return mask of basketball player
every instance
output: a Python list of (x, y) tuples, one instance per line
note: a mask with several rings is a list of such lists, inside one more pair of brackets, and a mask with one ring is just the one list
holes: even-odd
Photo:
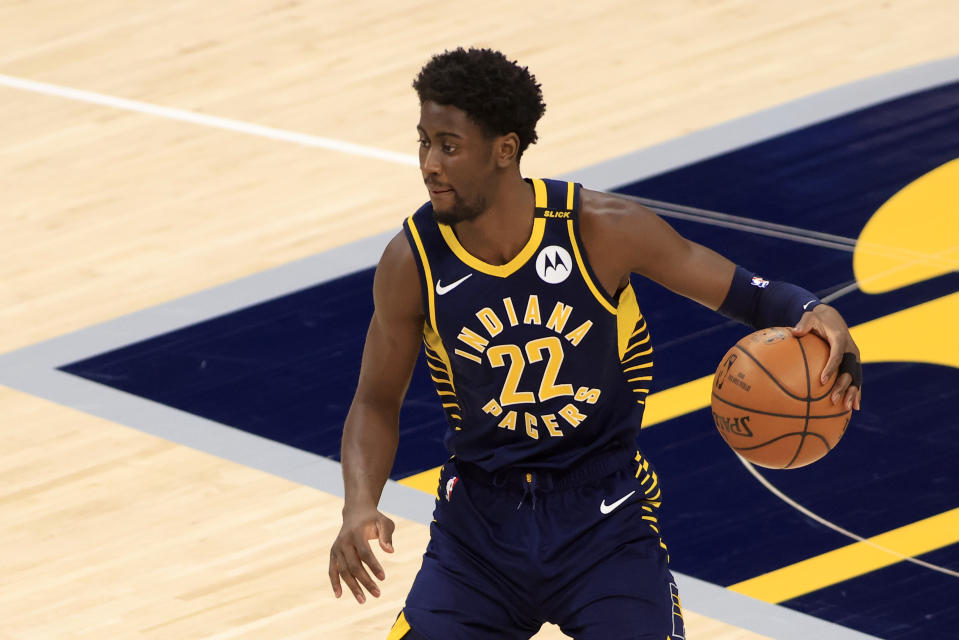
[(345, 424), (342, 446), (345, 499), (342, 528), (331, 550), (329, 576), (336, 597), (342, 594), (341, 578), (360, 603), (386, 577), (367, 540), (374, 539), (389, 553), (394, 523), (376, 508), (397, 451), (399, 411), (421, 343), (449, 425), (445, 440), (452, 456), (442, 469), (430, 541), (421, 567), (389, 639), (529, 638), (548, 620), (574, 638), (610, 640), (624, 638), (684, 638), (680, 601), (657, 525), (661, 493), (656, 473), (635, 445), (652, 376), (652, 346), (629, 279), (634, 272), (752, 327), (793, 326), (796, 336), (814, 332), (828, 341), (831, 352), (822, 379), (840, 369), (832, 400), (859, 409), (861, 380), (857, 348), (838, 312), (798, 286), (765, 280), (704, 247), (684, 239), (654, 213), (636, 203), (570, 183), (522, 178), (519, 165), (524, 150), (537, 139), (534, 127), (546, 108), (534, 76), (495, 50), (457, 49), (431, 58), (413, 82), (420, 99), (419, 163), (430, 197), (389, 244), (377, 267), (374, 283), (375, 310), (368, 332), (357, 391)]

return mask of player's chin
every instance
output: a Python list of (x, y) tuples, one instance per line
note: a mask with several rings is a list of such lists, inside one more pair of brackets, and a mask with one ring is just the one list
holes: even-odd
[(437, 208), (434, 204), (433, 214), (436, 222), (446, 225), (451, 225), (470, 220), (476, 217), (478, 213), (466, 207), (456, 206), (448, 208)]
[(434, 203), (433, 216), (437, 223), (447, 225), (451, 225), (461, 220), (454, 210), (437, 209)]

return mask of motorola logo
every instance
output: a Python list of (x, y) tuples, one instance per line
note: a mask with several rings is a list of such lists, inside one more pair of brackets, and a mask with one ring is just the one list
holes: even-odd
[(560, 283), (566, 280), (572, 272), (572, 259), (568, 251), (562, 247), (554, 245), (543, 248), (539, 253), (536, 260), (536, 271), (540, 278), (547, 283), (554, 284)]

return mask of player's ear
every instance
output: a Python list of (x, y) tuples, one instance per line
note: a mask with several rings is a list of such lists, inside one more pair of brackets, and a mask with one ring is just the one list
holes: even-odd
[(499, 168), (505, 168), (516, 161), (519, 148), (519, 139), (515, 131), (501, 136), (497, 136), (494, 140), (494, 151), (496, 163)]

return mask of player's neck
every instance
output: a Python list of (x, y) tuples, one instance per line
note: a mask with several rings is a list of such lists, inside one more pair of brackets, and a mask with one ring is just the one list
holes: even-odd
[(534, 213), (534, 193), (531, 185), (525, 182), (517, 171), (514, 177), (506, 178), (498, 188), (488, 209), (476, 218), (466, 222), (457, 223), (454, 228), (457, 237), (465, 249), (474, 256), (492, 265), (506, 264), (518, 254), (528, 242), (532, 232)]

